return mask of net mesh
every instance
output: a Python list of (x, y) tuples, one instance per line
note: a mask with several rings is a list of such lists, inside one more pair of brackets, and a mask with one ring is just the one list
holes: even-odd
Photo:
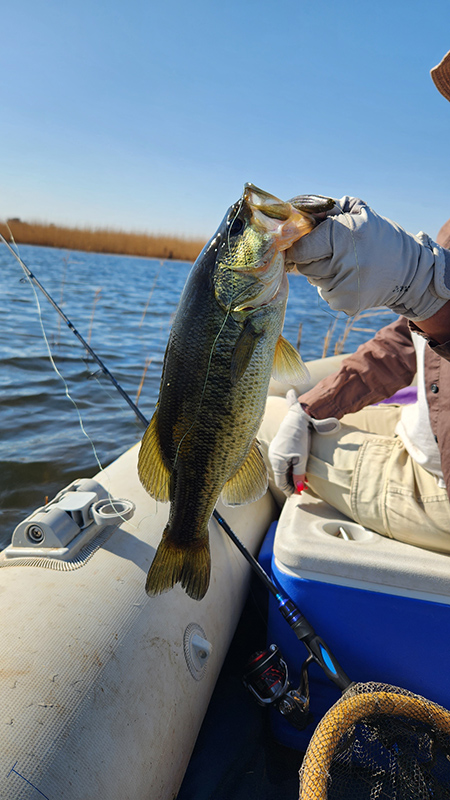
[(321, 720), (310, 742), (300, 773), (300, 800), (420, 800), (450, 800), (450, 712), (424, 698), (393, 686), (374, 683), (352, 685)]

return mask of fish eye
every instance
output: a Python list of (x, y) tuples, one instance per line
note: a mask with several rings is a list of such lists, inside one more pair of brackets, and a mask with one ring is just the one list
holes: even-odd
[(235, 218), (231, 226), (229, 231), (230, 235), (234, 236), (240, 234), (244, 227), (244, 223), (243, 220), (238, 217), (236, 218)]

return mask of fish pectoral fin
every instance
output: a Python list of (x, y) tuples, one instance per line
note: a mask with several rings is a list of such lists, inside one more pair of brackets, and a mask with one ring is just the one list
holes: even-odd
[(237, 472), (227, 481), (222, 490), (221, 497), (223, 503), (227, 506), (231, 506), (254, 502), (264, 495), (268, 487), (268, 479), (267, 470), (256, 438), (253, 443), (249, 454)]
[(210, 579), (210, 555), (209, 544), (207, 536), (200, 538), (194, 542), (186, 545), (180, 545), (171, 539), (168, 526), (166, 527), (147, 576), (146, 587), (147, 595), (156, 596), (173, 588), (175, 584), (180, 582), (188, 595), (196, 600), (201, 600), (207, 592)]
[(232, 385), (236, 385), (245, 372), (249, 364), (255, 349), (260, 339), (263, 335), (263, 331), (258, 331), (254, 329), (251, 323), (247, 323), (241, 333), (235, 345), (231, 360), (231, 379)]
[(138, 458), (138, 474), (141, 482), (146, 490), (155, 500), (163, 502), (168, 502), (170, 498), (170, 490), (171, 474), (163, 460), (157, 427), (157, 411), (155, 411), (142, 440)]
[(284, 337), (280, 335), (276, 345), (272, 372), (272, 376), (275, 380), (283, 382), (298, 383), (306, 382), (309, 378), (309, 373), (297, 350)]

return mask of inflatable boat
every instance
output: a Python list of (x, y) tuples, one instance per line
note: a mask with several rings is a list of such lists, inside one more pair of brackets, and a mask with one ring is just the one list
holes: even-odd
[[(95, 800), (172, 800), (178, 793), (248, 591), (250, 568), (213, 518), (210, 523), (212, 559), (211, 586), (202, 602), (191, 600), (179, 586), (156, 598), (146, 596), (144, 581), (168, 516), (168, 506), (154, 502), (140, 485), (136, 472), (137, 445), (91, 479), (78, 479), (17, 526), (9, 546), (0, 553), (0, 589), (2, 605), (2, 662), (0, 670), (0, 705), (2, 714), (0, 790), (1, 800)], [(350, 522), (319, 501), (295, 497), (288, 502), (296, 504), (297, 525), (285, 526), (269, 493), (255, 503), (235, 508), (217, 508), (253, 555), (265, 538), (266, 568), (305, 612), (353, 677), (401, 682), (449, 706), (448, 691), (440, 669), (450, 639), (436, 634), (446, 630), (450, 600), (448, 557), (387, 540)], [(304, 653), (273, 606), (269, 614), (268, 639), (282, 646), (295, 681), (299, 679)], [(273, 726), (279, 742), (304, 751), (314, 726), (307, 733), (294, 730), (278, 715)], [(312, 685), (318, 689), (317, 713), (320, 717), (335, 700), (335, 689), (312, 670)], [(309, 363), (311, 385), (338, 368), (341, 356)], [(425, 674), (418, 664), (431, 654), (435, 668)], [(287, 387), (271, 382), (270, 393), (283, 394)], [(347, 622), (352, 613), (364, 641)], [(408, 670), (401, 670), (401, 646), (407, 656)], [(392, 652), (386, 669), (386, 641)], [(337, 536), (343, 526), (348, 537)]]
[[(91, 800), (97, 799), (170, 800), (176, 795), (243, 605), (248, 587), (249, 570), (214, 520), (210, 525), (212, 560), (211, 588), (201, 603), (190, 599), (180, 587), (156, 598), (146, 597), (145, 577), (168, 517), (168, 505), (157, 505), (140, 486), (136, 469), (138, 447), (134, 447), (93, 479), (76, 481), (17, 527), (10, 544), (0, 555), (0, 591), (2, 599), (2, 662), (0, 670), (0, 705), (2, 713), (0, 797), (4, 800), (44, 797), (50, 800)], [(255, 553), (276, 512), (268, 494), (254, 505), (223, 511), (249, 549)]]

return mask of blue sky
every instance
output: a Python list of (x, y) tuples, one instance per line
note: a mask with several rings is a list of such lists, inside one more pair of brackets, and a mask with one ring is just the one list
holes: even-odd
[(411, 231), (425, 230), (432, 236), (450, 215), (450, 106), (434, 87), (428, 72), (450, 48), (450, 4), (447, 0), (354, 2), (267, 0), (194, 0), (190, 3), (129, 0), (16, 1), (2, 7), (0, 165), (0, 219), (11, 216), (78, 225), (108, 226), (209, 238), (229, 205), (237, 199), (248, 180), (285, 199), (298, 193), (355, 194)]

